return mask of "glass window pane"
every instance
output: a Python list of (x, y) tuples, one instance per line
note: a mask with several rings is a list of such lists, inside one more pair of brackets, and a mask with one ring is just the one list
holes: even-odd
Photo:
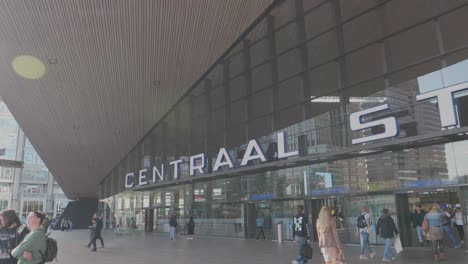
[(238, 77), (235, 79), (230, 81), (230, 91), (231, 101), (239, 99), (246, 96), (246, 83), (245, 76), (241, 75), (243, 76)]
[(278, 80), (280, 81), (286, 78), (298, 73), (302, 70), (299, 49), (295, 49), (285, 54), (278, 57)]
[(311, 82), (310, 89), (310, 93), (312, 97), (316, 97), (324, 94), (328, 94), (339, 89), (338, 68), (338, 63), (332, 62), (310, 71), (310, 78)]
[(346, 68), (348, 76), (348, 84), (352, 84), (382, 75), (383, 73), (382, 48), (380, 44), (375, 44), (366, 48), (353, 53), (345, 57)]
[[(327, 3), (310, 12), (306, 14), (304, 18), (305, 22), (306, 38), (310, 38), (331, 28), (334, 23), (333, 18), (331, 11), (331, 4)], [(309, 1), (303, 1), (306, 2), (311, 2)]]
[(245, 70), (245, 66), (244, 57), (245, 56), (243, 51), (239, 52), (241, 53), (238, 53), (229, 59), (229, 75), (231, 78), (238, 75), (244, 71)]
[(250, 47), (251, 65), (254, 66), (264, 62), (269, 56), (269, 50), (268, 39), (264, 39), (256, 43)]
[(394, 0), (389, 2), (385, 6), (385, 23), (387, 34), (390, 34), (408, 27), (431, 17), (435, 14), (434, 10), (432, 5), (433, 1), (419, 0), (414, 0), (410, 1), (404, 0)]
[(376, 0), (362, 0), (352, 1), (344, 0), (340, 0), (340, 8), (343, 21), (344, 20), (346, 20), (350, 18), (355, 16), (363, 11), (372, 7), (376, 4)]
[(336, 32), (332, 31), (318, 37), (314, 39), (307, 43), (309, 66), (311, 67), (331, 60), (337, 57), (337, 53)]
[(434, 22), (431, 21), (410, 30), (397, 35), (389, 39), (388, 43), (389, 43), (391, 58), (391, 69), (394, 70), (412, 64), (432, 56), (438, 55), (439, 53)]
[(290, 49), (296, 46), (298, 41), (297, 25), (296, 23), (292, 23), (276, 32), (275, 31), (276, 51), (277, 54), (289, 49)]
[[(442, 28), (445, 32), (447, 41), (446, 46), (447, 49), (450, 50), (460, 47), (466, 46), (468, 43), (468, 35), (464, 32), (466, 32), (465, 27), (461, 26), (453, 26), (456, 25), (468, 25), (468, 19), (467, 15), (468, 10), (468, 6), (464, 7), (441, 17), (440, 21), (441, 21)], [(445, 2), (463, 2), (461, 1), (442, 1)]]
[(266, 63), (252, 70), (252, 91), (257, 91), (266, 87), (272, 84), (272, 72), (271, 65), (270, 63)]
[(345, 52), (358, 48), (368, 43), (373, 42), (382, 37), (379, 31), (379, 22), (376, 11), (371, 11), (343, 25), (343, 36), (344, 40)]
[(258, 117), (272, 112), (273, 108), (272, 103), (272, 92), (269, 88), (268, 90), (262, 91), (253, 95), (250, 99), (251, 99), (252, 111), (252, 117), (248, 117), (251, 118)]
[(279, 107), (280, 109), (303, 102), (305, 100), (304, 96), (304, 92), (302, 76), (298, 76), (288, 80), (279, 84), (278, 91)]

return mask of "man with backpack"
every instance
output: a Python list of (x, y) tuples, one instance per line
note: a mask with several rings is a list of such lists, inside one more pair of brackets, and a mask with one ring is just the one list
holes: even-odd
[(303, 204), (298, 206), (298, 211), (297, 215), (293, 218), (293, 235), (294, 243), (299, 246), (299, 255), (295, 258), (297, 259), (292, 261), (292, 264), (303, 264), (307, 262), (307, 258), (302, 255), (304, 248), (311, 243), (310, 238), (310, 231), (308, 223), (308, 219), (304, 213), (304, 208)]
[(367, 205), (362, 207), (362, 209), (361, 213), (357, 218), (356, 220), (357, 224), (356, 231), (356, 235), (361, 237), (361, 248), (360, 259), (363, 260), (369, 259), (368, 258), (365, 254), (366, 248), (368, 252), (370, 257), (373, 258), (375, 255), (371, 248), (369, 239), (371, 232), (372, 215), (369, 211), (369, 207)]

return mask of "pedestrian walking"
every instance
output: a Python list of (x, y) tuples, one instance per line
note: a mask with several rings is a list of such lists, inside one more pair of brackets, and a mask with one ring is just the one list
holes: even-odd
[(458, 231), (459, 237), (462, 245), (464, 243), (464, 239), (465, 235), (464, 228), (463, 215), (460, 207), (457, 207), (454, 215), (455, 225)]
[(18, 264), (36, 264), (43, 263), (43, 254), (46, 250), (46, 236), (44, 231), (40, 228), (45, 216), (42, 212), (37, 211), (29, 213), (27, 220), (27, 226), (30, 231), (21, 242), (17, 247), (12, 250), (11, 255), (17, 259), (18, 259)]
[(369, 213), (369, 208), (367, 205), (362, 207), (361, 211), (361, 215), (357, 218), (356, 236), (360, 236), (361, 238), (360, 243), (361, 241), (361, 246), (360, 259), (363, 260), (369, 259), (368, 258), (365, 254), (366, 250), (368, 251), (370, 257), (373, 258), (375, 255), (370, 245), (370, 241), (369, 238), (372, 231), (371, 226), (372, 220), (372, 216), (370, 212)]
[(189, 239), (193, 240), (194, 238), (195, 222), (193, 216), (190, 216), (189, 222), (187, 224), (187, 228), (188, 234), (187, 239)]
[(265, 222), (263, 214), (259, 214), (256, 220), (256, 226), (258, 231), (257, 234), (256, 240), (258, 240), (260, 236), (260, 234), (262, 234), (264, 241), (266, 238), (264, 232), (264, 226)]
[(461, 247), (460, 241), (457, 239), (452, 231), (451, 226), (452, 221), (450, 211), (449, 213), (448, 209), (445, 209), (443, 210), (444, 216), (441, 217), (442, 228), (447, 235), (448, 235), (450, 240), (451, 240), (453, 247), (456, 249)]
[(178, 225), (177, 218), (177, 216), (175, 212), (173, 212), (170, 218), (169, 225), (170, 223), (170, 240), (172, 240), (176, 239), (176, 229)]
[(122, 235), (122, 230), (121, 232), (122, 225), (122, 221), (121, 217), (116, 214), (115, 215), (116, 220), (115, 233), (117, 237), (118, 237)]
[(62, 232), (66, 230), (65, 229), (67, 228), (67, 219), (63, 218), (62, 217), (61, 224), (61, 230)]
[(294, 243), (298, 245), (299, 253), (295, 260), (292, 261), (292, 264), (303, 264), (307, 262), (307, 259), (301, 255), (305, 247), (311, 243), (310, 238), (310, 231), (308, 223), (308, 219), (304, 213), (304, 206), (299, 204), (298, 208), (298, 212), (293, 220), (293, 231), (292, 229), (293, 235)]
[(443, 234), (442, 224), (441, 219), (446, 215), (441, 210), (439, 204), (433, 204), (431, 211), (425, 215), (423, 226), (424, 231), (429, 233), (429, 238), (432, 242), (433, 252), (435, 262), (440, 260), (445, 259), (444, 251)]
[(93, 246), (93, 247), (91, 251), (97, 251), (96, 242), (96, 235), (97, 221), (94, 217), (92, 220), (92, 224), (93, 225), (89, 226), (90, 232), (90, 241), (87, 246), (89, 248), (92, 244)]
[(416, 230), (420, 246), (422, 247), (424, 246), (424, 242), (426, 239), (426, 234), (422, 228), (422, 225), (424, 220), (425, 212), (421, 207), (420, 205), (417, 205), (415, 210), (413, 214), (411, 216), (411, 220), (413, 224), (413, 226)]
[(391, 247), (394, 241), (395, 235), (398, 235), (398, 231), (395, 224), (394, 219), (390, 215), (389, 210), (385, 208), (382, 212), (382, 216), (378, 220), (376, 228), (377, 237), (381, 236), (380, 237), (385, 240), (385, 248), (383, 258), (383, 262), (390, 262), (396, 259)]
[(337, 228), (336, 219), (332, 215), (331, 210), (328, 206), (323, 206), (320, 211), (318, 217), (316, 226), (320, 249), (326, 263), (327, 264), (331, 264), (339, 261), (343, 258), (343, 254), (342, 245), (339, 238)]
[(91, 232), (90, 236), (91, 238), (89, 243), (87, 247), (89, 248), (92, 244), (93, 245), (93, 249), (92, 247), (91, 251), (97, 251), (96, 242), (97, 239), (99, 239), (103, 248), (104, 246), (104, 242), (101, 233), (103, 227), (103, 223), (100, 219), (96, 213), (93, 216), (92, 221), (92, 225), (89, 227)]

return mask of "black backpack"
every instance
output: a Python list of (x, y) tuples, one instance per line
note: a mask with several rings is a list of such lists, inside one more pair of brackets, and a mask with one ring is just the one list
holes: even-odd
[(46, 249), (44, 254), (43, 255), (41, 251), (42, 257), (44, 262), (50, 262), (54, 261), (57, 257), (58, 248), (57, 241), (54, 239), (50, 237), (49, 238), (50, 232), (46, 237)]
[(367, 227), (367, 223), (365, 219), (365, 214), (361, 214), (361, 215), (357, 217), (356, 221), (357, 223), (357, 227), (359, 228), (363, 228)]

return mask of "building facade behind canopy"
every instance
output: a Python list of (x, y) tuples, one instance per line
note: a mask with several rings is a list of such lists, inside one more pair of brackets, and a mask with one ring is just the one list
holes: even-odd
[(282, 222), (286, 239), (292, 239), (290, 224), (297, 205), (304, 204), (313, 225), (320, 207), (325, 204), (333, 207), (340, 220), (340, 234), (347, 243), (358, 243), (353, 235), (356, 219), (362, 206), (369, 205), (376, 218), (384, 207), (394, 212), (405, 245), (416, 244), (417, 240), (410, 230), (409, 214), (418, 203), (427, 208), (433, 201), (451, 209), (459, 205), (468, 213), (468, 151), (468, 39), (464, 25), (468, 25), (468, 1), (344, 1), (295, 1), (276, 2), (274, 8), (263, 15), (192, 88), (133, 150), (114, 168), (100, 185), (100, 196), (110, 207), (102, 209), (109, 226), (117, 214), (127, 226), (164, 232), (168, 230), (168, 213), (177, 211), (183, 223), (191, 214), (198, 220), (196, 234), (253, 238), (257, 213), (264, 213), (268, 238), (276, 238), (276, 224)]
[(0, 211), (9, 208), (14, 209), (18, 214), (22, 220), (26, 221), (29, 212), (39, 210), (45, 212), (51, 219), (60, 216), (69, 201), (40, 157), (16, 121), (3, 101), (0, 100), (0, 190)]

